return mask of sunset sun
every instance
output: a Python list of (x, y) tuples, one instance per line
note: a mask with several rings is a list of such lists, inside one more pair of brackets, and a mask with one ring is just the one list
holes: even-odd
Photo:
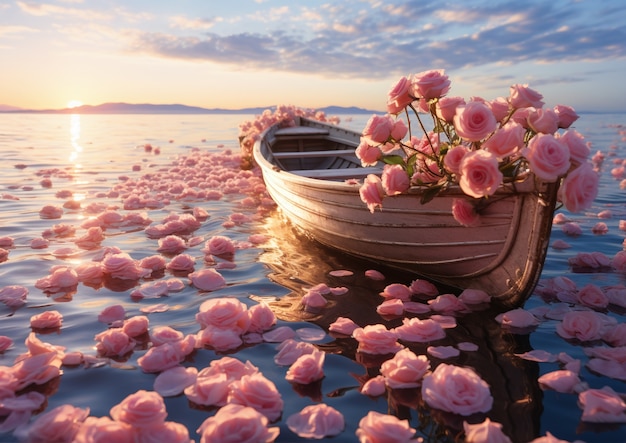
[(67, 102), (67, 108), (74, 108), (82, 106), (83, 104), (81, 101), (77, 100), (71, 100)]

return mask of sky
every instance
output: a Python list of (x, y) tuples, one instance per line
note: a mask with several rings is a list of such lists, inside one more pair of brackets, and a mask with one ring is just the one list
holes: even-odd
[(572, 106), (578, 111), (607, 111), (626, 110), (626, 7), (623, 0), (482, 0), (448, 1), (414, 0), (297, 0), (56, 0), (30, 1), (0, 0), (0, 104), (30, 109), (57, 109), (82, 103), (95, 105), (107, 102), (171, 104), (230, 109), (287, 104), (308, 108), (319, 108), (332, 105), (384, 110), (387, 94), (400, 77), (433, 69), (443, 69), (453, 82), (449, 95), (490, 99), (508, 95), (511, 84), (526, 84), (543, 94), (547, 106), (562, 104)]

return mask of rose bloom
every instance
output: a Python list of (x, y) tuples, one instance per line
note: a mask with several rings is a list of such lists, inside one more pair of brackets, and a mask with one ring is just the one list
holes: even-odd
[(325, 353), (317, 349), (311, 353), (305, 354), (301, 356), (291, 365), (286, 374), (285, 379), (290, 382), (302, 384), (308, 384), (321, 379), (324, 377), (323, 365), (325, 360)]
[(471, 415), (478, 412), (488, 412), (492, 407), (493, 401), (488, 384), (477, 375), (472, 369), (448, 364), (442, 363), (431, 374), (424, 377), (422, 384), (422, 397), (430, 407), (465, 416)]
[(411, 428), (408, 420), (401, 420), (393, 415), (383, 414), (375, 411), (371, 411), (359, 421), (359, 426), (355, 433), (360, 443), (416, 443), (422, 440), (413, 437), (415, 434), (415, 429)]
[(250, 320), (247, 310), (247, 306), (236, 298), (227, 298), (222, 297), (207, 300), (200, 305), (199, 311), (196, 315), (196, 320), (200, 325), (202, 329), (208, 326), (212, 326), (223, 329), (227, 329), (240, 334), (246, 332), (250, 324)]
[(167, 415), (165, 404), (162, 397), (158, 393), (144, 390), (140, 390), (128, 396), (121, 402), (110, 409), (110, 415), (115, 421), (126, 423), (133, 427), (142, 429), (163, 424)]
[(222, 328), (214, 326), (208, 326), (197, 334), (197, 341), (199, 346), (208, 346), (218, 351), (225, 351), (235, 349), (242, 345), (243, 341), (241, 337), (241, 333), (238, 333), (228, 328)]
[(272, 381), (268, 379), (261, 373), (256, 373), (249, 375), (244, 375), (238, 380), (231, 384), (231, 388), (228, 398), (228, 403), (239, 404), (245, 406), (249, 406), (266, 416), (272, 422), (281, 417), (283, 406), (283, 401), (280, 393)]
[(480, 225), (481, 221), (480, 215), (476, 211), (474, 205), (469, 201), (465, 199), (458, 199), (454, 198), (452, 202), (452, 214), (455, 220), (460, 224), (467, 227), (472, 227)]
[(66, 404), (57, 407), (41, 415), (29, 426), (25, 430), (26, 434), (24, 440), (34, 443), (54, 442), (65, 443), (69, 443), (74, 441), (74, 437), (89, 414), (89, 409), (82, 409)]
[(437, 322), (429, 318), (422, 320), (418, 318), (404, 318), (401, 326), (396, 327), (394, 330), (400, 340), (411, 342), (428, 342), (438, 340), (445, 337), (445, 332), (442, 326)]
[(582, 417), (582, 421), (594, 423), (624, 423), (626, 420), (626, 404), (619, 394), (614, 391), (611, 387), (606, 386), (600, 389), (589, 389), (580, 393), (578, 397), (579, 402), (583, 409)]
[(456, 174), (460, 174), (460, 165), (463, 158), (470, 151), (468, 147), (464, 145), (456, 145), (449, 150), (446, 154), (444, 158), (444, 165), (446, 169), (452, 173)]
[(190, 439), (189, 432), (186, 426), (180, 423), (169, 421), (171, 422), (166, 422), (159, 425), (143, 429), (138, 433), (139, 437), (136, 441), (143, 443), (192, 443), (195, 441)]
[(522, 308), (517, 308), (497, 315), (495, 319), (497, 322), (504, 326), (523, 328), (535, 326), (539, 324), (539, 320), (529, 311)]
[(561, 105), (555, 105), (554, 110), (558, 118), (558, 127), (565, 129), (569, 128), (579, 117), (573, 108), (569, 106)]
[(397, 352), (393, 358), (384, 362), (381, 366), (380, 371), (385, 378), (387, 386), (393, 389), (410, 388), (419, 386), (422, 379), (430, 368), (430, 363), (425, 355), (417, 355), (410, 350), (405, 348)]
[(596, 285), (592, 284), (588, 284), (581, 288), (576, 295), (579, 304), (594, 309), (604, 309), (608, 306), (609, 302), (609, 298), (604, 293), (601, 288)]
[(581, 134), (574, 130), (569, 130), (559, 137), (560, 141), (564, 142), (568, 146), (570, 153), (570, 160), (575, 164), (581, 164), (586, 162), (589, 155), (590, 151), (589, 145), (585, 142), (584, 138)]
[(88, 417), (83, 423), (72, 443), (107, 443), (111, 442), (120, 443), (135, 443), (135, 434), (132, 427), (125, 423), (112, 420), (108, 417)]
[(138, 315), (125, 320), (122, 327), (124, 332), (131, 337), (137, 337), (148, 332), (149, 322), (148, 317), (142, 315)]
[(459, 184), (464, 193), (475, 198), (479, 198), (494, 194), (502, 182), (503, 176), (498, 167), (498, 163), (497, 159), (493, 154), (483, 150), (469, 152), (464, 156), (460, 166), (461, 174)]
[(121, 328), (113, 328), (100, 333), (95, 336), (95, 340), (97, 341), (96, 348), (99, 354), (103, 356), (122, 356), (128, 353), (134, 349), (135, 343)]
[(408, 175), (401, 165), (388, 165), (390, 164), (384, 166), (382, 177), (382, 185), (386, 194), (391, 196), (403, 193), (410, 187), (410, 181)]
[(465, 441), (468, 443), (511, 443), (511, 439), (502, 432), (502, 424), (496, 422), (492, 422), (487, 416), (482, 423), (470, 424), (464, 421), (463, 426), (465, 434)]
[(399, 299), (403, 301), (408, 301), (411, 296), (411, 292), (410, 288), (403, 284), (397, 283), (393, 283), (388, 285), (383, 289), (385, 290), (379, 294), (387, 299)]
[(509, 121), (508, 123), (496, 130), (496, 132), (483, 143), (483, 148), (492, 153), (499, 159), (505, 158), (515, 154), (524, 144), (524, 139), (525, 129), (519, 124), (513, 121)]
[(497, 98), (486, 103), (489, 106), (498, 122), (502, 122), (509, 114), (510, 109), (508, 101), (505, 97), (497, 97)]
[(195, 263), (195, 259), (191, 255), (182, 253), (174, 256), (166, 266), (167, 269), (171, 271), (178, 271), (182, 272), (186, 271), (191, 272), (194, 270)]
[(567, 175), (562, 184), (558, 192), (559, 199), (570, 212), (580, 212), (590, 207), (598, 193), (599, 176), (593, 169), (589, 163), (583, 163)]
[(556, 327), (556, 331), (558, 335), (566, 339), (577, 339), (583, 342), (597, 340), (601, 339), (604, 329), (605, 323), (602, 317), (598, 313), (591, 311), (573, 311), (565, 314), (561, 322)]
[(192, 384), (184, 389), (184, 393), (190, 401), (198, 405), (209, 406), (222, 406), (226, 404), (230, 386), (232, 382), (225, 373), (220, 373), (209, 376), (200, 376), (196, 377), (196, 381)]
[(427, 280), (421, 279), (417, 279), (412, 281), (409, 288), (412, 293), (418, 295), (423, 295), (431, 297), (438, 296), (439, 292), (438, 288), (432, 283)]
[(523, 150), (524, 154), (528, 161), (531, 171), (538, 177), (549, 182), (554, 182), (568, 171), (571, 165), (569, 148), (564, 143), (550, 134), (537, 134), (528, 142), (528, 147)]
[(368, 325), (362, 328), (354, 329), (353, 336), (359, 343), (357, 351), (369, 354), (385, 354), (394, 353), (400, 350), (402, 347), (397, 341), (397, 336), (395, 332), (388, 330), (383, 324), (377, 324), (373, 325)]
[(384, 195), (384, 191), (381, 178), (374, 174), (369, 174), (362, 185), (359, 190), (360, 198), (368, 207), (372, 214), (377, 207), (382, 208), (382, 199)]
[(414, 98), (409, 95), (411, 83), (407, 77), (403, 76), (388, 93), (387, 110), (389, 114), (397, 114), (404, 110), (414, 99)]
[(361, 138), (361, 140), (355, 151), (356, 156), (360, 159), (363, 167), (371, 166), (375, 166), (382, 157), (382, 152), (379, 147), (370, 145), (365, 139)]
[(486, 137), (497, 129), (497, 121), (490, 108), (485, 103), (478, 101), (471, 101), (470, 103), (458, 107), (455, 115), (453, 119), (455, 129), (458, 135), (463, 139), (471, 142), (475, 141), (479, 141)]
[(217, 411), (215, 415), (205, 420), (196, 431), (201, 435), (200, 443), (228, 443), (232, 442), (247, 443), (273, 443), (280, 433), (280, 428), (276, 427), (267, 428), (268, 419), (262, 414), (252, 408), (236, 404), (228, 404)]
[(62, 314), (55, 310), (50, 311), (46, 311), (39, 314), (33, 315), (30, 319), (30, 324), (31, 328), (38, 329), (53, 329), (62, 327), (63, 318)]
[(460, 106), (465, 105), (466, 103), (463, 97), (456, 96), (454, 97), (443, 97), (438, 100), (436, 104), (436, 115), (441, 119), (449, 123), (452, 123), (457, 107)]
[(260, 304), (254, 305), (248, 309), (248, 314), (250, 319), (250, 323), (246, 332), (253, 332), (262, 333), (272, 328), (276, 324), (277, 320), (274, 313), (267, 303), (261, 302)]
[(299, 412), (288, 417), (286, 423), (290, 430), (295, 433), (300, 437), (310, 439), (320, 439), (337, 435), (341, 433), (345, 427), (345, 421), (343, 415), (335, 409), (323, 403), (311, 405), (305, 407)]
[(515, 84), (510, 87), (509, 103), (515, 108), (526, 108), (528, 107), (541, 108), (544, 104), (542, 95), (538, 92), (528, 87), (528, 84)]
[(184, 358), (178, 347), (170, 343), (167, 343), (162, 345), (152, 347), (142, 356), (137, 359), (137, 363), (144, 372), (149, 373), (158, 373), (177, 366)]
[(552, 109), (543, 109), (536, 109), (528, 115), (528, 123), (531, 129), (537, 133), (554, 134), (558, 129), (558, 117)]
[(211, 237), (205, 244), (205, 248), (204, 251), (216, 256), (230, 255), (234, 254), (236, 249), (234, 242), (230, 238), (223, 236), (216, 235)]
[(374, 145), (381, 144), (387, 142), (391, 135), (394, 125), (394, 119), (389, 115), (381, 116), (377, 115), (373, 115), (368, 121), (363, 131), (362, 136), (369, 142)]
[(411, 79), (411, 95), (417, 98), (422, 98), (427, 101), (436, 98), (442, 97), (449, 91), (451, 82), (450, 81), (444, 70), (430, 70), (414, 74)]

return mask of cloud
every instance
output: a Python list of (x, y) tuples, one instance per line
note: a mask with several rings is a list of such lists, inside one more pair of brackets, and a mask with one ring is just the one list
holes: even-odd
[(170, 19), (170, 24), (172, 27), (187, 30), (204, 30), (208, 29), (212, 27), (217, 23), (218, 23), (224, 20), (220, 17), (191, 19), (183, 16), (175, 16)]
[(90, 10), (60, 6), (47, 3), (41, 3), (18, 1), (16, 3), (21, 10), (26, 13), (35, 16), (47, 16), (51, 15), (56, 16), (68, 16), (85, 20), (90, 19), (106, 19), (111, 16), (107, 13), (106, 13), (91, 9)]
[(32, 28), (24, 26), (14, 25), (10, 25), (8, 26), (0, 26), (0, 36), (20, 35), (27, 33), (34, 33), (39, 32), (39, 30)]

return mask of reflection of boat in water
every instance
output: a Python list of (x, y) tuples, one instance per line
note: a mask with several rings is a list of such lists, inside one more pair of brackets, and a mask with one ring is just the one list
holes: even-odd
[(507, 305), (520, 305), (529, 297), (536, 283), (545, 260), (558, 185), (541, 183), (530, 175), (522, 182), (500, 189), (481, 212), (481, 226), (465, 228), (454, 219), (451, 209), (453, 200), (464, 195), (458, 187), (449, 188), (427, 203), (421, 203), (425, 191), (417, 187), (407, 193), (386, 198), (383, 210), (371, 214), (360, 198), (358, 185), (345, 183), (346, 178), (362, 179), (369, 173), (381, 173), (381, 168), (363, 168), (354, 153), (361, 134), (324, 123), (299, 117), (296, 127), (281, 128), (279, 124), (266, 130), (253, 147), (254, 161), (260, 166), (269, 193), (288, 219), (317, 241), (351, 254), (396, 267), (462, 289), (469, 288), (482, 289), (495, 299)]
[[(361, 326), (379, 323), (391, 328), (401, 325), (402, 318), (384, 320), (375, 310), (383, 298), (379, 295), (387, 284), (394, 282), (410, 284), (405, 274), (385, 270), (386, 281), (374, 281), (364, 276), (364, 272), (372, 267), (370, 262), (360, 260), (323, 246), (296, 232), (279, 217), (267, 217), (266, 222), (267, 231), (272, 233), (274, 242), (259, 259), (270, 268), (269, 278), (292, 292), (269, 303), (280, 320), (295, 322), (308, 321), (328, 331), (329, 325), (339, 317), (348, 317)], [(543, 394), (538, 384), (539, 365), (514, 355), (531, 350), (528, 336), (509, 334), (494, 320), (497, 312), (491, 308), (458, 316), (456, 328), (446, 329), (446, 338), (430, 343), (406, 345), (417, 354), (426, 354), (428, 346), (453, 346), (462, 342), (474, 343), (479, 348), (475, 351), (462, 351), (459, 357), (444, 360), (448, 363), (472, 367), (489, 384), (494, 400), (494, 407), (487, 415), (490, 419), (503, 425), (503, 430), (513, 441), (528, 442), (539, 436)], [(419, 389), (389, 390), (387, 401), (388, 412), (410, 422), (411, 426), (418, 429), (428, 442), (459, 441), (463, 419), (482, 421), (482, 417), (463, 417), (429, 409), (422, 401)], [(354, 376), (360, 384), (378, 374), (381, 361), (358, 353), (356, 339), (332, 334), (333, 341), (317, 345), (329, 354), (341, 355), (360, 365), (364, 373)], [(317, 312), (308, 312), (303, 309), (301, 298), (305, 290), (321, 282), (331, 287), (343, 286), (349, 289), (345, 295), (327, 296), (328, 306)], [(364, 397), (351, 403), (350, 412), (356, 415), (345, 418), (355, 423), (367, 413), (368, 408), (380, 408), (380, 400)], [(357, 388), (356, 384), (324, 394), (328, 396), (341, 396)], [(328, 274), (334, 270), (351, 270), (352, 276), (336, 277)], [(329, 363), (326, 368), (327, 378), (333, 378), (333, 366)], [(429, 356), (433, 369), (441, 360)], [(439, 285), (440, 292), (446, 290)], [(346, 365), (338, 364), (344, 370)]]

